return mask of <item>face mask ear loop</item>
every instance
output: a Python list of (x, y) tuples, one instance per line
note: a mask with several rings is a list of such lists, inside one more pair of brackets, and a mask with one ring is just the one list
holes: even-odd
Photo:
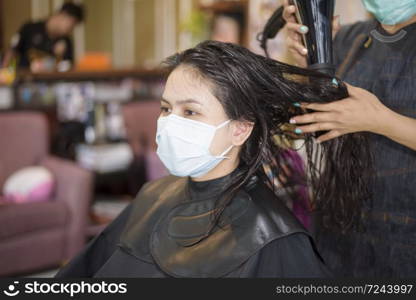
[(232, 149), (234, 145), (231, 145), (230, 147), (226, 149), (223, 153), (219, 155), (219, 157), (230, 158), (228, 157), (223, 156), (225, 155)]
[[(216, 127), (216, 131), (217, 130), (223, 127), (230, 122), (231, 122), (231, 119), (230, 119), (226, 121), (225, 121), (221, 124)], [(231, 146), (224, 151), (224, 152), (219, 155), (218, 156), (218, 157), (222, 157), (225, 155), (232, 149), (233, 145), (231, 145)], [(230, 158), (228, 157), (223, 157), (225, 158)]]
[(228, 121), (225, 121), (216, 127), (216, 131), (217, 130), (223, 127), (230, 122), (232, 121), (230, 120), (226, 120)]

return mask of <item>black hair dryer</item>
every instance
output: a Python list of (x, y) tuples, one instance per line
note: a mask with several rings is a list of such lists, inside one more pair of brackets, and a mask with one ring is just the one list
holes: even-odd
[(332, 36), (332, 21), (334, 12), (335, 0), (290, 0), (291, 4), (296, 6), (296, 16), (298, 23), (302, 24), (308, 27), (309, 31), (303, 36), (303, 42), (308, 51), (307, 58), (307, 62), (310, 69), (314, 69), (332, 76), (335, 76), (335, 67), (333, 61)]

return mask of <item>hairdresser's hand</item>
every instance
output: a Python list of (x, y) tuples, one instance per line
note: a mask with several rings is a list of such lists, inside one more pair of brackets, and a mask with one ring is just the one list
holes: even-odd
[[(296, 7), (293, 5), (289, 5), (289, 0), (284, 0), (284, 6), (283, 17), (286, 22), (285, 28), (287, 29), (287, 36), (286, 40), (287, 46), (294, 59), (297, 66), (302, 67), (307, 67), (306, 59), (307, 51), (306, 47), (302, 44), (302, 35), (308, 33), (308, 28), (305, 26), (297, 23), (295, 16)], [(339, 16), (335, 16), (333, 20), (333, 38), (340, 28)]]
[(301, 107), (312, 110), (316, 112), (306, 114), (293, 117), (289, 123), (301, 125), (294, 131), (297, 133), (310, 133), (318, 131), (329, 131), (317, 138), (317, 142), (323, 142), (349, 133), (365, 131), (371, 132), (379, 134), (384, 134), (384, 128), (391, 118), (391, 110), (384, 106), (375, 95), (361, 88), (355, 87), (345, 83), (348, 89), (349, 97), (341, 100), (323, 104), (321, 103), (301, 103)]

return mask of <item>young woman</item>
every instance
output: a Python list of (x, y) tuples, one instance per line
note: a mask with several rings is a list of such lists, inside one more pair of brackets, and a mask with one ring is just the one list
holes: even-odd
[[(276, 141), (280, 138), (293, 139), (303, 135), (286, 129), (291, 117), (302, 112), (297, 102), (328, 102), (348, 96), (347, 89), (342, 83), (334, 84), (333, 79), (315, 72), (290, 66), (255, 54), (240, 46), (212, 41), (208, 41), (169, 58), (167, 63), (171, 71), (164, 91), (156, 138), (158, 155), (172, 175), (145, 184), (133, 202), (99, 235), (90, 242), (85, 249), (58, 273), (56, 277), (325, 277), (330, 275), (315, 248), (312, 238), (284, 204), (287, 198), (297, 201), (296, 184), (310, 182), (314, 192), (314, 207), (328, 217), (329, 226), (350, 227), (359, 208), (359, 201), (366, 196), (361, 174), (366, 166), (366, 146), (361, 135), (353, 135), (320, 145), (315, 144), (312, 136), (304, 136), (309, 158), (308, 177), (302, 174), (288, 162), (288, 152)], [(281, 187), (276, 189), (269, 171), (280, 179)]]

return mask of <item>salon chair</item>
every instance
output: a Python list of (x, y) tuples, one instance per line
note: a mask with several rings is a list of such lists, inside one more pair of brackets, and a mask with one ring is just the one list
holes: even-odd
[(58, 266), (72, 257), (81, 250), (85, 242), (89, 207), (92, 193), (93, 179), (91, 174), (70, 161), (49, 155), (49, 131), (46, 118), (43, 114), (34, 112), (5, 112), (0, 114), (0, 198), (3, 185), (8, 177), (17, 170), (29, 166), (44, 166), (54, 175), (55, 185), (53, 196), (49, 199), (40, 202), (14, 203), (1, 203), (0, 208), (0, 276), (14, 276)]

